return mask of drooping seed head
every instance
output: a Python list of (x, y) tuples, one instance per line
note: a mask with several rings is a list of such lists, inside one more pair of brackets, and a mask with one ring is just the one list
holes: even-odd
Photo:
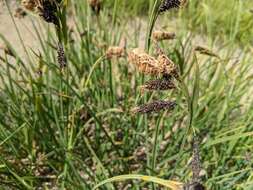
[(176, 35), (175, 33), (166, 32), (160, 31), (154, 31), (152, 37), (153, 35), (153, 38), (156, 42), (166, 40), (170, 40), (175, 39)]
[(142, 105), (133, 109), (132, 112), (134, 113), (147, 114), (155, 112), (165, 111), (166, 110), (171, 111), (175, 108), (176, 104), (176, 103), (172, 101), (168, 101), (158, 100), (159, 101), (154, 101), (154, 102)]
[(122, 47), (116, 46), (112, 46), (108, 48), (106, 52), (106, 55), (107, 59), (110, 59), (115, 57), (116, 58), (124, 57), (125, 55), (125, 49)]
[(199, 54), (207, 55), (213, 57), (220, 58), (219, 55), (215, 54), (214, 52), (207, 48), (202, 46), (196, 46), (194, 50), (195, 51), (201, 53)]

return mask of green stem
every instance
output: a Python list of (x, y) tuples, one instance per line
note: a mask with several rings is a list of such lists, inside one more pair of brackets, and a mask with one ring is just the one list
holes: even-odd
[(105, 55), (102, 56), (95, 62), (90, 70), (89, 74), (85, 82), (84, 89), (85, 90), (88, 86), (90, 79), (96, 67), (102, 62), (105, 57)]
[(113, 13), (113, 17), (112, 22), (113, 20), (112, 24), (113, 22), (113, 27), (114, 25), (115, 27), (117, 14), (118, 6), (118, 0), (115, 0), (114, 3)]
[(149, 24), (146, 37), (146, 50), (149, 51), (151, 42), (151, 38), (154, 26), (159, 14), (158, 10), (161, 3), (161, 0), (156, 0), (154, 4), (150, 18)]

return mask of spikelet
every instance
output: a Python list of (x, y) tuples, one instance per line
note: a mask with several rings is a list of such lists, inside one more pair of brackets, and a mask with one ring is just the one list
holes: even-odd
[(168, 78), (173, 77), (177, 79), (179, 78), (178, 69), (176, 65), (173, 61), (168, 58), (161, 48), (160, 49), (158, 45), (157, 45), (156, 49), (157, 51), (158, 57), (157, 59), (159, 63), (159, 67), (163, 69), (164, 71), (165, 69), (164, 76), (166, 76)]
[(61, 70), (65, 68), (67, 65), (67, 60), (64, 50), (63, 45), (60, 43), (58, 43), (57, 56), (58, 63)]
[(108, 59), (115, 58), (113, 57), (117, 58), (124, 57), (125, 55), (125, 48), (117, 46), (111, 46), (107, 49), (106, 54), (106, 58)]
[(151, 80), (147, 82), (143, 85), (140, 87), (142, 92), (146, 90), (149, 91), (156, 91), (158, 90), (163, 91), (173, 89), (175, 88), (175, 84), (173, 83), (171, 79), (167, 79), (164, 78), (160, 79)]
[(128, 61), (137, 67), (140, 72), (146, 74), (157, 76), (161, 74), (168, 74), (170, 73), (166, 73), (171, 69), (160, 65), (158, 60), (151, 56), (146, 53), (141, 52), (139, 49), (134, 49), (128, 53)]
[(153, 36), (154, 41), (158, 42), (159, 41), (168, 40), (175, 39), (176, 35), (175, 33), (166, 32), (160, 31), (154, 31), (152, 36)]
[(175, 64), (164, 54), (160, 54), (157, 59), (159, 64), (159, 67), (163, 69), (162, 70), (166, 71), (163, 73), (165, 74), (169, 74), (174, 73), (177, 68)]
[(163, 0), (163, 1), (160, 6), (159, 9), (159, 13), (161, 13), (169, 10), (175, 8), (179, 8), (185, 5), (187, 1), (188, 0)]
[(176, 104), (175, 102), (169, 101), (157, 100), (159, 101), (154, 101), (154, 102), (142, 105), (133, 109), (132, 108), (132, 113), (137, 114), (135, 113), (146, 114), (156, 112), (162, 111), (163, 110), (167, 110), (171, 111), (175, 108)]
[(205, 190), (206, 188), (200, 182), (200, 178), (201, 164), (199, 152), (200, 152), (199, 147), (199, 141), (197, 137), (194, 137), (193, 140), (193, 146), (192, 144), (193, 153), (191, 162), (192, 170), (193, 174), (192, 179), (190, 183), (186, 183), (183, 188), (183, 190)]
[(207, 48), (205, 47), (200, 46), (196, 46), (194, 50), (197, 52), (199, 52), (201, 54), (207, 55), (212, 57), (221, 58), (219, 56)]
[(136, 65), (137, 65), (137, 63), (139, 60), (140, 55), (144, 54), (146, 53), (142, 50), (138, 48), (134, 49), (128, 52), (128, 61), (133, 64)]
[(152, 75), (158, 75), (162, 72), (161, 71), (158, 66), (158, 61), (153, 57), (145, 53), (140, 53), (135, 50), (129, 52), (128, 57), (129, 62), (135, 65), (141, 73)]
[(34, 12), (37, 6), (36, 1), (37, 0), (22, 0), (21, 3), (22, 6), (26, 9), (33, 12), (33, 10)]
[(197, 138), (195, 137), (194, 136), (193, 143), (193, 148), (192, 146), (193, 151), (192, 162), (191, 161), (193, 175), (192, 180), (194, 182), (198, 182), (200, 181), (199, 176), (201, 169), (201, 164), (199, 152), (200, 152), (199, 147), (199, 142)]
[(46, 0), (37, 0), (37, 9), (39, 13), (39, 16), (45, 20), (43, 21), (47, 21), (45, 22), (56, 24), (54, 25), (59, 26), (59, 21), (57, 15), (57, 3), (56, 1)]

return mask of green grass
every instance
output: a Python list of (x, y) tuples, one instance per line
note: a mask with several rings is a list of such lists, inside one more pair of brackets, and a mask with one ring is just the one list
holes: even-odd
[[(101, 58), (107, 49), (103, 45), (118, 45), (122, 38), (127, 38), (127, 48), (138, 47), (139, 38), (144, 39), (150, 28), (147, 28), (155, 1), (105, 1), (104, 7), (99, 17), (95, 16), (85, 1), (75, 0), (69, 6), (75, 21), (75, 32), (70, 36), (67, 27), (62, 29), (68, 63), (67, 68), (61, 73), (57, 60), (57, 52), (50, 44), (56, 47), (58, 39), (53, 27), (40, 21), (36, 16), (32, 18), (40, 24), (33, 25), (41, 49), (26, 50), (31, 59), (23, 60), (17, 52), (14, 57), (4, 55), (0, 61), (0, 189), (34, 189), (41, 187), (48, 189), (55, 187), (62, 189), (91, 189), (98, 183), (111, 177), (126, 174), (140, 174), (186, 182), (191, 180), (192, 175), (189, 163), (192, 152), (191, 142), (194, 134), (198, 135), (201, 140), (200, 150), (203, 172), (202, 180), (208, 189), (216, 190), (235, 189), (253, 189), (252, 157), (253, 135), (252, 67), (251, 37), (253, 33), (252, 13), (247, 10), (252, 4), (251, 0), (237, 1), (225, 0), (221, 2), (217, 0), (203, 1), (192, 0), (185, 9), (164, 14), (158, 17), (155, 28), (164, 27), (178, 35), (176, 40), (160, 44), (172, 60), (179, 65), (184, 78), (185, 88), (162, 93), (147, 93), (142, 97), (139, 88), (149, 77), (143, 76), (129, 64), (126, 58), (108, 60)], [(171, 113), (163, 113), (147, 116), (133, 115), (129, 112), (133, 107), (151, 99), (175, 99), (178, 107)], [(197, 43), (208, 47), (220, 56), (221, 60), (215, 58), (197, 54), (197, 61), (192, 61), (192, 51)], [(155, 184), (139, 181), (127, 182), (132, 184), (131, 189), (159, 189)], [(101, 189), (123, 189), (119, 183), (104, 185)], [(191, 130), (186, 136), (188, 121), (192, 117)], [(144, 147), (144, 159), (135, 153)], [(8, 44), (8, 40), (1, 35), (2, 42)], [(140, 20), (145, 24), (141, 27), (137, 26)], [(42, 28), (47, 29), (47, 35), (43, 35)], [(151, 43), (151, 53), (155, 45)], [(9, 44), (15, 53), (15, 47)], [(164, 138), (170, 132), (169, 139)], [(79, 35), (86, 31), (86, 36)], [(76, 41), (71, 43), (71, 37)], [(38, 76), (38, 70), (43, 72)], [(188, 97), (186, 91), (190, 91)]]

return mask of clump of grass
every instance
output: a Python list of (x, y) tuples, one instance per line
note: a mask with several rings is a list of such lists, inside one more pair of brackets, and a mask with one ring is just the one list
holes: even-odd
[[(31, 63), (20, 57), (13, 47), (0, 35), (3, 42), (14, 53), (12, 57), (1, 49), (0, 66), (1, 89), (0, 96), (0, 186), (9, 189), (34, 189), (38, 188), (53, 189), (92, 189), (98, 184), (108, 182), (100, 189), (122, 189), (126, 187), (133, 189), (158, 189), (156, 183), (175, 190), (203, 188), (202, 183), (209, 189), (224, 189), (249, 188), (252, 181), (252, 162), (250, 158), (252, 142), (252, 103), (248, 89), (252, 84), (250, 57), (246, 52), (251, 49), (244, 48), (240, 55), (234, 53), (231, 47), (218, 45), (215, 52), (221, 59), (206, 54), (199, 56), (200, 51), (194, 51), (195, 43), (191, 41), (193, 34), (181, 37), (181, 31), (177, 31), (177, 38), (168, 45), (166, 42), (158, 42), (162, 48), (152, 55), (153, 45), (152, 40), (149, 51), (141, 52), (154, 61), (156, 68), (161, 67), (157, 72), (151, 72), (143, 66), (143, 75), (136, 74), (126, 58), (130, 48), (125, 50), (125, 55), (118, 60), (116, 52), (109, 58), (105, 57), (109, 44), (116, 44), (126, 35), (129, 39), (128, 47), (139, 47), (135, 41), (143, 33), (143, 29), (130, 25), (136, 30), (134, 36), (125, 26), (125, 16), (129, 17), (128, 8), (141, 9), (149, 4), (145, 1), (145, 6), (139, 7), (143, 1), (135, 1), (129, 0), (127, 9), (123, 6), (126, 1), (105, 1), (105, 8), (100, 13), (99, 21), (95, 19), (90, 6), (86, 1), (72, 1), (69, 8), (75, 19), (75, 26), (72, 34), (75, 40), (71, 42), (70, 34), (64, 18), (64, 7), (60, 3), (56, 13), (61, 27), (45, 22), (34, 25), (38, 40), (41, 40), (41, 48), (32, 51)], [(167, 109), (154, 114), (130, 114), (132, 106), (151, 104), (156, 101), (165, 101), (176, 102), (176, 106), (169, 113)], [(178, 75), (168, 75), (165, 63), (172, 63), (181, 69), (173, 71)], [(115, 8), (115, 22), (112, 28), (112, 11), (107, 8), (109, 2)], [(63, 72), (59, 72), (61, 65), (58, 56), (63, 60), (67, 57), (67, 65)], [(196, 137), (199, 137), (198, 149), (189, 142), (195, 142)], [(146, 89), (145, 94), (140, 94), (139, 87)], [(134, 175), (120, 176), (126, 174), (142, 173), (147, 175)], [(125, 180), (119, 184), (111, 184), (119, 180)], [(42, 27), (48, 32), (42, 35)], [(207, 51), (215, 48), (207, 46)], [(193, 161), (191, 167), (189, 161), (191, 157)], [(187, 18), (191, 21), (196, 15)], [(198, 27), (204, 27), (202, 21)], [(63, 48), (58, 48), (59, 42)], [(34, 65), (34, 69), (28, 68)], [(132, 179), (139, 181), (128, 181)]]

